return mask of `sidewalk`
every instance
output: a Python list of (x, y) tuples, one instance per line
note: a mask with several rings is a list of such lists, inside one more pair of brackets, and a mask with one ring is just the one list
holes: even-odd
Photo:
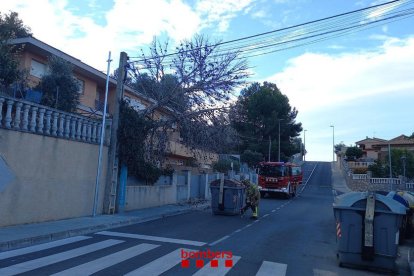
[[(340, 166), (338, 162), (334, 162), (336, 163), (331, 164), (332, 176), (332, 185), (334, 196), (340, 195), (349, 192), (353, 191), (347, 186), (344, 173)], [(405, 242), (405, 244), (399, 247), (399, 251), (400, 255), (397, 259), (397, 267), (403, 267), (407, 266), (407, 261), (410, 271), (411, 269), (411, 275), (414, 276), (414, 251), (413, 247), (414, 243), (413, 239)]]
[(47, 222), (14, 226), (0, 228), (0, 252), (43, 243), (79, 235), (86, 235), (94, 232), (127, 225), (155, 220), (160, 218), (172, 216), (185, 213), (194, 210), (205, 210), (210, 208), (210, 201), (201, 201), (194, 203), (176, 204), (138, 210), (111, 215), (100, 215), (93, 217), (83, 217)]
[(345, 178), (344, 173), (340, 167), (339, 162), (334, 162), (336, 163), (331, 164), (332, 176), (332, 184), (335, 195), (339, 195), (345, 193), (353, 191), (347, 186)]

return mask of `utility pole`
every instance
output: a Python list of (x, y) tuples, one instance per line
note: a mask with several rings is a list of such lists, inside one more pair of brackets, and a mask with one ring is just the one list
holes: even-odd
[(403, 163), (403, 174), (404, 184), (406, 181), (406, 157), (404, 154), (401, 158)]
[(280, 162), (280, 122), (284, 119), (278, 119), (278, 162)]
[(271, 137), (269, 134), (269, 142), (268, 157), (268, 162), (270, 162), (271, 148)]
[(306, 131), (307, 131), (305, 128), (304, 133), (304, 139), (303, 148), (304, 146), (303, 153), (303, 161), (306, 161)]
[(106, 181), (104, 203), (104, 212), (109, 214), (115, 212), (116, 191), (118, 184), (118, 158), (117, 149), (118, 151), (117, 135), (119, 123), (120, 109), (120, 105), (123, 98), (124, 90), (124, 79), (126, 72), (126, 68), (128, 57), (125, 52), (121, 52), (120, 57), (118, 71), (118, 76), (116, 90), (116, 95), (114, 105), (114, 111), (111, 129), (111, 136), (109, 152), (108, 163), (107, 177)]
[(336, 161), (335, 160), (334, 156), (335, 154), (334, 138), (334, 125), (329, 126), (332, 127), (333, 132), (332, 139), (332, 143), (333, 147), (332, 151), (333, 149), (332, 156), (332, 162)]

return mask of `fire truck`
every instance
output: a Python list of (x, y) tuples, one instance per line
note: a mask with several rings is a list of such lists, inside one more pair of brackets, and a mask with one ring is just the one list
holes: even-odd
[(258, 170), (258, 184), (260, 192), (262, 197), (269, 193), (280, 193), (284, 194), (289, 198), (295, 195), (297, 190), (298, 185), (302, 184), (303, 174), (300, 166), (293, 163), (277, 162), (260, 162)]

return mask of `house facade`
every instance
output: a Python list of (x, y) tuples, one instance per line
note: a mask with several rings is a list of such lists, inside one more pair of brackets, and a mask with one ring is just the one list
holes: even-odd
[(377, 159), (385, 160), (388, 155), (389, 149), (396, 149), (405, 150), (409, 151), (414, 152), (414, 139), (409, 137), (405, 135), (401, 135), (389, 140), (387, 140), (376, 138), (367, 138), (363, 140), (356, 142), (356, 144), (359, 148), (363, 150), (364, 154), (362, 158), (368, 160), (379, 160)]
[[(77, 112), (90, 117), (101, 117), (103, 112), (107, 74), (106, 74), (59, 50), (33, 37), (25, 37), (13, 40), (12, 43), (22, 49), (20, 55), (20, 64), (21, 68), (26, 70), (28, 74), (27, 83), (29, 87), (35, 87), (40, 81), (42, 76), (46, 74), (48, 69), (48, 58), (52, 56), (57, 56), (70, 63), (73, 67), (73, 71), (74, 77), (78, 80), (80, 88), (78, 92), (80, 95), (80, 102)], [(192, 150), (184, 145), (180, 136), (178, 127), (174, 126), (170, 132), (170, 136), (167, 148), (167, 157), (164, 166), (169, 166), (178, 171), (196, 167), (205, 170), (210, 170), (212, 163), (218, 160), (218, 155), (214, 153), (197, 150)], [(124, 98), (129, 100), (130, 104), (136, 109), (145, 109), (153, 100), (125, 85), (124, 88)], [(117, 81), (111, 77), (109, 78), (108, 93), (107, 112), (111, 115), (114, 111), (114, 106), (116, 95), (116, 89)], [(156, 116), (160, 118), (168, 115), (168, 111), (158, 110)], [(22, 94), (22, 91), (17, 91), (18, 93)]]
[(373, 137), (373, 138), (366, 137), (366, 139), (364, 139), (355, 143), (363, 152), (363, 158), (367, 160), (377, 160), (380, 152), (381, 150), (381, 145), (387, 142), (386, 140)]

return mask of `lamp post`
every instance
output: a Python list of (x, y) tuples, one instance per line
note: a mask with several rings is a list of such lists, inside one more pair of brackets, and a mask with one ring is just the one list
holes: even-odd
[(280, 122), (284, 119), (278, 119), (278, 162), (280, 162)]
[(330, 125), (330, 127), (332, 127), (333, 134), (332, 137), (332, 143), (333, 147), (332, 158), (332, 162), (336, 161), (335, 160), (334, 156), (335, 154), (334, 139), (334, 125)]
[(303, 151), (303, 161), (306, 161), (306, 130), (307, 132), (306, 128), (304, 131), (304, 139), (303, 148), (304, 146)]
[(406, 178), (406, 157), (405, 155), (401, 157), (401, 158), (403, 165), (403, 176), (404, 182), (405, 184)]
[(268, 157), (268, 162), (270, 162), (271, 150), (271, 137), (269, 134), (269, 142)]

